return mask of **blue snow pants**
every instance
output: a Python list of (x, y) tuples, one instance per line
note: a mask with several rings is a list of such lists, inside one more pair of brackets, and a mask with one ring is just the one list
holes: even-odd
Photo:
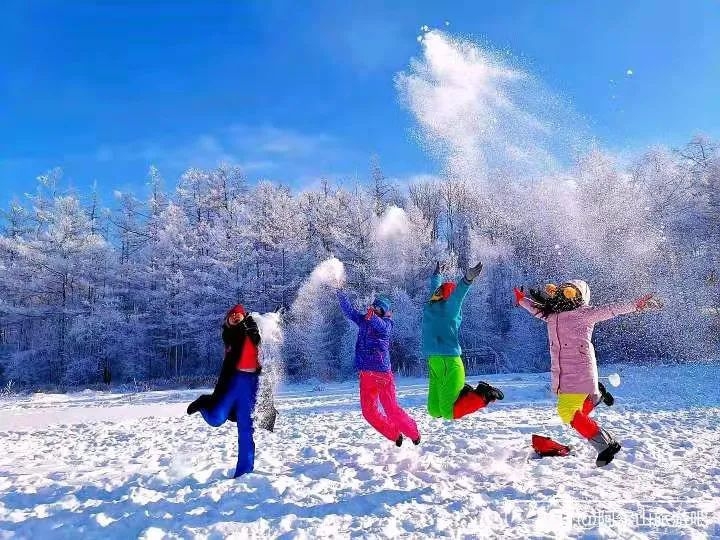
[(200, 413), (207, 423), (214, 427), (218, 427), (228, 420), (229, 414), (234, 411), (237, 419), (238, 441), (238, 458), (234, 476), (237, 477), (254, 470), (255, 447), (253, 436), (253, 423), (252, 416), (256, 401), (259, 379), (259, 374), (239, 371), (234, 373), (230, 380), (225, 393), (217, 397), (213, 404), (206, 408), (201, 408)]

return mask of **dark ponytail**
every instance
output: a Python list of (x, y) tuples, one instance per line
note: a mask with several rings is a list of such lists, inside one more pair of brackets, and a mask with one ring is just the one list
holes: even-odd
[(529, 290), (529, 294), (535, 304), (535, 306), (541, 312), (544, 317), (557, 313), (574, 310), (580, 305), (579, 297), (570, 299), (564, 296), (562, 292), (562, 288), (558, 288), (554, 295), (551, 296), (543, 291), (532, 289)]

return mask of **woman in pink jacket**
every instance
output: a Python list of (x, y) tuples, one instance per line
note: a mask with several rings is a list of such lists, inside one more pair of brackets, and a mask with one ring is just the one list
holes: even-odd
[(586, 282), (579, 280), (571, 280), (559, 286), (547, 285), (545, 294), (531, 290), (532, 299), (527, 298), (522, 289), (514, 289), (516, 300), (520, 306), (547, 323), (551, 357), (552, 391), (558, 395), (557, 410), (563, 422), (569, 424), (598, 451), (596, 466), (603, 466), (609, 463), (621, 448), (620, 444), (616, 441), (589, 416), (593, 409), (601, 400), (610, 405), (613, 399), (598, 382), (598, 376), (595, 352), (591, 339), (595, 324), (625, 314), (643, 311), (649, 307), (659, 305), (648, 294), (631, 303), (622, 303), (603, 306), (589, 306), (590, 290)]

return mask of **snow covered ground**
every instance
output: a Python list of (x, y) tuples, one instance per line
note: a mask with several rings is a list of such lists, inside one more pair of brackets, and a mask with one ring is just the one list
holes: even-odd
[[(236, 440), (233, 423), (216, 429), (206, 426), (199, 416), (187, 417), (183, 410), (199, 391), (176, 391), (126, 395), (85, 392), (69, 395), (39, 395), (0, 402), (0, 538), (279, 538), (353, 537), (376, 538), (464, 537), (540, 538), (557, 537), (655, 538), (720, 538), (720, 371), (719, 367), (619, 368), (624, 384), (616, 390), (617, 406), (599, 409), (598, 418), (623, 443), (624, 451), (605, 469), (594, 468), (594, 453), (559, 423), (547, 385), (548, 374), (487, 376), (505, 390), (506, 400), (456, 423), (430, 419), (424, 411), (425, 381), (400, 380), (400, 400), (418, 420), (425, 441), (417, 449), (408, 442), (400, 450), (376, 434), (362, 421), (354, 384), (286, 388), (279, 400), (280, 417), (276, 433), (258, 432), (257, 472), (236, 481), (230, 478), (234, 465)], [(568, 441), (576, 447), (575, 456), (534, 459), (528, 442), (535, 431)]]

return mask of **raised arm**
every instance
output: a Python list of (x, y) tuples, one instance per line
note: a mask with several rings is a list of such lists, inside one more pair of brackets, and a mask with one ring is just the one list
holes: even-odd
[(449, 297), (448, 302), (452, 308), (456, 311), (460, 310), (469, 290), (472, 283), (466, 280), (466, 278), (462, 278), (458, 283), (455, 289)]
[(635, 302), (631, 302), (629, 303), (617, 303), (601, 306), (591, 306), (583, 308), (583, 315), (592, 322), (595, 323), (609, 320), (618, 316), (633, 313), (639, 310)]
[(347, 296), (342, 290), (337, 290), (337, 295), (340, 307), (344, 315), (350, 320), (359, 326), (363, 318), (363, 314), (357, 311)]
[(255, 320), (249, 315), (245, 317), (242, 323), (247, 336), (255, 346), (259, 345), (261, 341), (261, 337), (258, 326)]
[(479, 262), (475, 266), (467, 269), (463, 277), (458, 284), (455, 290), (450, 297), (449, 301), (456, 311), (460, 310), (471, 285), (481, 272), (483, 267), (483, 263)]
[(617, 316), (637, 312), (642, 312), (653, 309), (662, 309), (662, 303), (654, 297), (654, 294), (650, 293), (644, 295), (629, 303), (618, 303), (597, 307), (589, 307), (585, 308), (586, 316), (594, 323), (611, 319)]
[(541, 309), (531, 300), (527, 298), (523, 298), (518, 304), (519, 306), (523, 308), (536, 318), (546, 321), (547, 317), (543, 313)]
[(443, 278), (442, 274), (438, 273), (433, 273), (433, 274), (430, 279), (430, 283), (431, 295), (436, 289), (442, 285), (443, 279)]
[(547, 318), (539, 308), (535, 302), (530, 299), (526, 297), (523, 288), (519, 288), (515, 287), (513, 291), (516, 299), (517, 305), (521, 307), (527, 311), (533, 316), (542, 320), (547, 321)]
[(369, 324), (376, 332), (389, 335), (389, 334), (393, 327), (393, 320), (389, 317), (380, 317), (376, 314), (372, 314), (368, 320), (367, 318)]

